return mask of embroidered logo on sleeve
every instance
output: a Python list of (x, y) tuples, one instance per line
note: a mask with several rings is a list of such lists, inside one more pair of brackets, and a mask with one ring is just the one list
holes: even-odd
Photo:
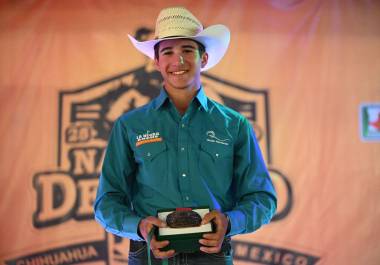
[(161, 137), (159, 132), (154, 132), (150, 133), (150, 131), (145, 132), (147, 133), (141, 134), (136, 136), (136, 147), (137, 147), (144, 144), (156, 142), (160, 142), (163, 141), (162, 137)]
[(216, 143), (225, 145), (229, 145), (229, 139), (221, 139), (217, 137), (216, 136), (214, 131), (207, 131), (206, 134), (207, 136), (206, 141)]

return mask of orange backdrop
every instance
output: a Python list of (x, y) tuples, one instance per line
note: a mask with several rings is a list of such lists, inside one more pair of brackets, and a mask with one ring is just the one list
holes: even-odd
[(376, 265), (380, 263), (380, 142), (363, 142), (360, 137), (359, 106), (363, 103), (380, 103), (380, 5), (378, 1), (311, 0), (171, 1), (100, 1), (1, 1), (0, 6), (0, 199), (0, 261), (4, 264), (30, 265), (55, 264), (126, 264), (129, 241), (106, 233), (92, 218), (92, 205), (96, 190), (98, 173), (108, 133), (114, 119), (123, 112), (147, 102), (157, 93), (161, 80), (152, 69), (150, 62), (135, 50), (126, 37), (127, 33), (147, 37), (161, 8), (174, 5), (182, 5), (190, 9), (206, 26), (219, 23), (227, 25), (232, 33), (230, 48), (221, 63), (202, 77), (209, 96), (235, 108), (249, 118), (254, 126), (279, 196), (279, 209), (273, 222), (252, 234), (234, 237), (235, 264), (289, 264)]

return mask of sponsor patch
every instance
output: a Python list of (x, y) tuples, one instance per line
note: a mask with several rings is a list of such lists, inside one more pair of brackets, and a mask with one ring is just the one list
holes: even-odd
[(159, 142), (163, 141), (162, 137), (160, 137), (160, 133), (158, 132), (149, 133), (151, 132), (149, 131), (148, 130), (145, 134), (141, 134), (137, 136), (136, 137), (136, 147), (141, 146), (141, 145), (150, 143)]

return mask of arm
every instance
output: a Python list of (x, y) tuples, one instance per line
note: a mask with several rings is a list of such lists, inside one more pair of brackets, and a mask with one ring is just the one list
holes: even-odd
[[(132, 198), (132, 188), (134, 184), (136, 166), (131, 148), (129, 144), (127, 132), (120, 119), (115, 123), (110, 136), (101, 174), (95, 203), (94, 207), (95, 211), (95, 219), (109, 232), (117, 235), (121, 237), (126, 237), (133, 240), (143, 240), (147, 241), (148, 235), (153, 226), (164, 227), (167, 225), (157, 218), (152, 216), (144, 218), (140, 217), (134, 212), (131, 204)], [(175, 255), (174, 250), (164, 251), (159, 250), (168, 245), (170, 241), (157, 241), (154, 235), (151, 242), (151, 248), (156, 258), (167, 258)]]
[(122, 237), (126, 237), (135, 240), (143, 240), (137, 233), (138, 225), (141, 219), (132, 209), (131, 202), (132, 197), (131, 192), (135, 176), (136, 165), (135, 164), (132, 151), (129, 145), (127, 133), (121, 119), (118, 119), (115, 123), (110, 136), (100, 178), (96, 199), (94, 207), (95, 213), (95, 218), (107, 231)]
[(247, 120), (243, 119), (240, 127), (238, 136), (235, 147), (234, 159), (233, 192), (236, 196), (236, 207), (232, 210), (224, 213), (214, 210), (206, 215), (203, 219), (202, 223), (207, 223), (213, 220), (216, 225), (216, 232), (204, 234), (202, 239), (198, 241), (203, 245), (199, 250), (209, 253), (216, 253), (220, 251), (225, 236), (232, 236), (238, 234), (253, 232), (263, 225), (269, 222), (275, 212), (277, 203), (276, 194), (265, 165), (258, 145), (252, 129)]
[(263, 225), (269, 223), (276, 210), (277, 204), (276, 194), (268, 172), (262, 157), (261, 152), (252, 128), (247, 119), (243, 118), (240, 124), (238, 137), (235, 145), (234, 162), (233, 190), (236, 195), (236, 205), (234, 209), (225, 213), (229, 216), (231, 228), (228, 236), (245, 233), (249, 233), (255, 231)]

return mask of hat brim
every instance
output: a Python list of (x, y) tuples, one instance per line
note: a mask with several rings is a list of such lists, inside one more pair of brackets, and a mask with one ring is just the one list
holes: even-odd
[(207, 53), (208, 53), (208, 61), (206, 65), (200, 71), (205, 71), (211, 68), (217, 64), (222, 58), (226, 52), (228, 48), (230, 40), (230, 31), (226, 26), (222, 25), (214, 25), (205, 29), (197, 35), (193, 36), (182, 36), (170, 37), (161, 39), (157, 39), (146, 41), (141, 42), (136, 40), (135, 38), (128, 34), (130, 40), (137, 50), (154, 60), (154, 46), (158, 43), (164, 40), (177, 39), (184, 39), (182, 38), (191, 39), (197, 41), (204, 45)]

